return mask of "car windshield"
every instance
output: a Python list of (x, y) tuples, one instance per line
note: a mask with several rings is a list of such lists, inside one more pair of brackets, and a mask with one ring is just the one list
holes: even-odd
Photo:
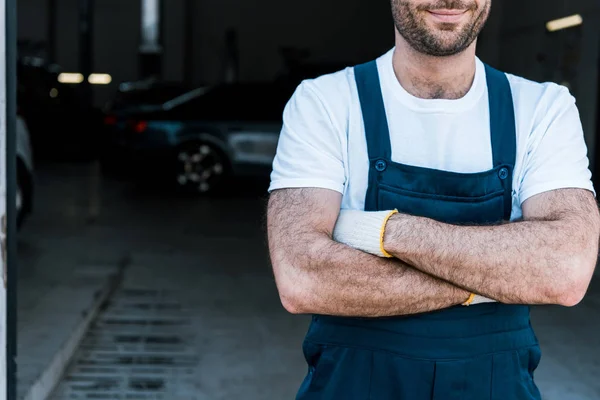
[(193, 102), (206, 94), (212, 90), (209, 86), (204, 88), (199, 88), (195, 89), (171, 99), (163, 104), (163, 107), (165, 110), (169, 110), (186, 103)]

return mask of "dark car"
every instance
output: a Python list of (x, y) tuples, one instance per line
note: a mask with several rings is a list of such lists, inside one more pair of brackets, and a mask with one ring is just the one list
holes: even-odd
[(259, 176), (269, 173), (275, 153), (282, 124), (283, 110), (292, 93), (289, 88), (272, 84), (231, 84), (193, 90), (157, 106), (142, 105), (108, 114), (105, 119), (107, 125), (112, 127), (110, 145), (103, 159), (112, 161), (120, 159), (119, 165), (134, 171), (137, 177), (153, 180), (164, 179), (187, 191), (206, 193), (218, 188), (228, 176)]

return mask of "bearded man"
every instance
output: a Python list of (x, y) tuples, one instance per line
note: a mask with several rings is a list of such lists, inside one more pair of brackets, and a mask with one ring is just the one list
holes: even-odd
[(597, 261), (600, 222), (579, 113), (567, 88), (551, 83), (538, 84), (494, 69), (476, 58), (476, 40), (491, 12), (492, 0), (391, 0), (395, 29), (395, 47), (377, 60), (301, 83), (286, 107), (282, 133), (273, 166), (268, 213), (269, 246), (274, 273), (283, 306), (291, 313), (314, 315), (303, 347), (309, 370), (296, 399), (375, 400), (518, 400), (541, 399), (533, 377), (542, 353), (530, 322), (530, 305), (576, 306), (587, 291)]

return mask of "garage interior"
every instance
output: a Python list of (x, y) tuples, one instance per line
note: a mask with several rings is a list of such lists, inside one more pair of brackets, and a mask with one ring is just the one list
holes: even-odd
[[(393, 28), (388, 2), (341, 0), (299, 2), (223, 0), (18, 0), (18, 113), (28, 128), (34, 163), (21, 165), (23, 204), (32, 203), (18, 231), (17, 344), (17, 399), (281, 399), (292, 399), (307, 371), (301, 346), (311, 317), (289, 315), (281, 306), (270, 267), (264, 225), (269, 177), (269, 157), (274, 151), (281, 107), (300, 81), (376, 58), (393, 46)], [(496, 68), (537, 81), (550, 81), (567, 86), (578, 101), (596, 187), (600, 177), (600, 5), (597, 0), (545, 0), (543, 8), (538, 1), (495, 0), (493, 13), (479, 43), (479, 57)], [(533, 307), (533, 322), (544, 352), (536, 378), (545, 400), (591, 400), (600, 398), (600, 283), (596, 277), (584, 302), (575, 308)], [(133, 135), (148, 135), (159, 128), (148, 116), (166, 112), (155, 107), (169, 104), (173, 110), (161, 125), (166, 137), (148, 142), (146, 150), (174, 144), (168, 128), (174, 123), (194, 128), (193, 119), (223, 111), (213, 104), (236, 104), (252, 129), (252, 140), (242, 136), (233, 161), (203, 136), (191, 136), (177, 142), (175, 156), (150, 163), (119, 151), (129, 144), (116, 137), (121, 126)], [(219, 91), (210, 102), (202, 101), (205, 89), (224, 84), (237, 86), (244, 93), (232, 100), (227, 90)], [(547, 22), (578, 14), (583, 22), (562, 30), (548, 31)], [(273, 123), (262, 126), (257, 134), (254, 118), (263, 113), (273, 116)], [(210, 161), (211, 175), (198, 177), (193, 165)], [(260, 156), (248, 156), (247, 148), (253, 148)], [(190, 110), (177, 106), (190, 102)]]

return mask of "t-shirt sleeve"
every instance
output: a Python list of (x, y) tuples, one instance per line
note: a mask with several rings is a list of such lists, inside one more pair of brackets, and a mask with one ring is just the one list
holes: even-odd
[(269, 192), (279, 189), (290, 188), (319, 188), (328, 189), (343, 193), (345, 182), (345, 174), (340, 127), (335, 124), (330, 112), (315, 89), (310, 86), (310, 81), (305, 81), (298, 87), (285, 108), (283, 116), (283, 124), (274, 161)]
[(560, 94), (543, 110), (541, 123), (535, 127), (529, 139), (527, 151), (519, 194), (520, 204), (538, 194), (549, 191), (567, 188), (577, 188), (589, 190), (595, 193), (591, 179), (592, 175), (589, 166), (588, 152), (584, 137), (580, 116), (574, 98), (566, 88), (560, 88)]

